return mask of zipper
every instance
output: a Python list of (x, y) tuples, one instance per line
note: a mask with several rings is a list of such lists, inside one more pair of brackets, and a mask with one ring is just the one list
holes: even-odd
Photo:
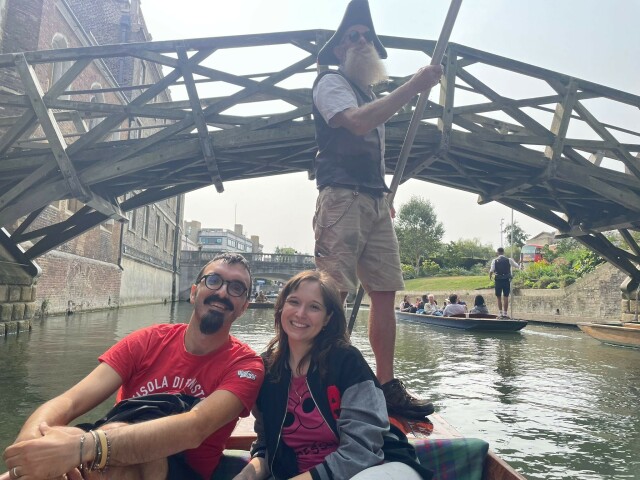
[(323, 413), (313, 395), (313, 393), (309, 385), (308, 380), (308, 374), (305, 380), (305, 381), (305, 382), (310, 395), (316, 406), (316, 407), (324, 422), (332, 433), (338, 442), (339, 444), (339, 438), (338, 436), (327, 421)]
[(287, 392), (287, 400), (285, 403), (285, 409), (278, 435), (277, 441), (273, 456), (270, 463), (270, 474), (275, 478), (273, 470), (273, 466), (277, 453), (282, 435), (283, 426), (286, 419), (286, 416), (288, 405), (289, 390), (291, 389), (292, 376), (291, 374), (289, 381)]

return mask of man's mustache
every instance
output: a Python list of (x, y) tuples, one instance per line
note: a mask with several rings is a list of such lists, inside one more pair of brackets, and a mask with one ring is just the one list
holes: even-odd
[(213, 301), (223, 304), (229, 311), (233, 311), (234, 310), (234, 306), (232, 302), (227, 298), (223, 298), (219, 296), (216, 294), (211, 294), (205, 299), (204, 303), (208, 304), (209, 303)]

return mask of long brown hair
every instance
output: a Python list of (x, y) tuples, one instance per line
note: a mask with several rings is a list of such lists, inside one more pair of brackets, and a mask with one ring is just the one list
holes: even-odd
[(310, 350), (300, 362), (298, 368), (303, 365), (307, 360), (318, 367), (322, 378), (326, 375), (328, 368), (328, 357), (330, 350), (334, 347), (346, 346), (350, 343), (346, 326), (346, 319), (339, 291), (331, 278), (324, 272), (308, 270), (299, 273), (290, 279), (283, 288), (274, 307), (274, 321), (275, 335), (266, 347), (266, 368), (271, 373), (274, 382), (278, 382), (281, 378), (286, 369), (290, 351), (288, 341), (288, 337), (281, 324), (283, 308), (287, 297), (298, 289), (302, 282), (316, 282), (320, 287), (323, 302), (329, 320), (327, 324), (313, 340), (313, 344)]

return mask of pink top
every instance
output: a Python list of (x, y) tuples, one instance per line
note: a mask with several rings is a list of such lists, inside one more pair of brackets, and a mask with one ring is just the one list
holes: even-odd
[(306, 472), (323, 461), (325, 457), (336, 450), (339, 445), (338, 439), (332, 430), (325, 422), (310, 394), (306, 381), (306, 376), (291, 379), (287, 411), (283, 427), (283, 440), (286, 445), (293, 449), (296, 454), (299, 471)]

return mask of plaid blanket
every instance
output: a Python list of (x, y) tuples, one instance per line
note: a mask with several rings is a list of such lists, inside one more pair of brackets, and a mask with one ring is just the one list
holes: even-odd
[[(422, 465), (434, 472), (434, 480), (481, 480), (484, 462), (488, 449), (488, 443), (483, 440), (472, 438), (432, 439), (422, 439), (410, 440), (415, 447), (417, 455)], [(224, 455), (213, 477), (216, 480), (225, 480), (233, 478), (249, 460), (249, 452), (238, 450), (225, 450)]]

